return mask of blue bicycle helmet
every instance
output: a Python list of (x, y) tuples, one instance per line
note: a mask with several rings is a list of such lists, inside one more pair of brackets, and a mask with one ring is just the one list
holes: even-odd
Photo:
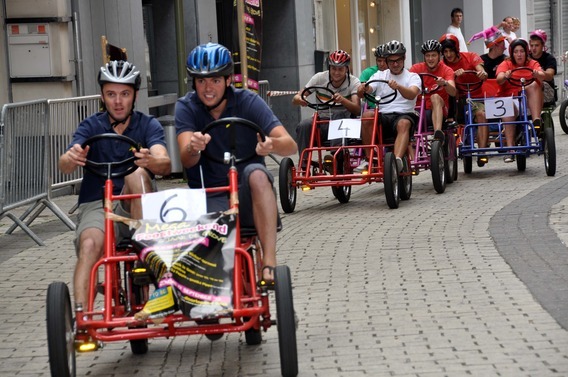
[(208, 77), (230, 76), (233, 72), (233, 62), (230, 51), (225, 47), (216, 43), (207, 43), (195, 47), (188, 55), (186, 66), (188, 73), (191, 77), (199, 77), (203, 78)]

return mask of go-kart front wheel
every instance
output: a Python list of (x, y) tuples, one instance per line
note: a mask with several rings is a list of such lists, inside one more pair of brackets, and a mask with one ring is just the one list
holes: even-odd
[(66, 284), (62, 282), (53, 282), (48, 287), (46, 303), (46, 310), (48, 351), (51, 374), (53, 376), (72, 377), (76, 376), (75, 340), (74, 323), (72, 313), (70, 297), (68, 288)]
[(398, 176), (395, 156), (393, 152), (387, 152), (384, 157), (384, 188), (386, 200), (388, 205), (390, 209), (395, 209), (399, 207), (400, 199), (398, 180)]
[(279, 193), (281, 206), (285, 213), (290, 213), (294, 212), (296, 204), (297, 196), (297, 189), (293, 183), (293, 170), (292, 170), (294, 166), (293, 162), (290, 158), (286, 157), (281, 160), (279, 170)]
[(275, 297), (279, 348), (282, 376), (297, 376), (298, 372), (297, 343), (296, 340), (296, 318), (294, 309), (290, 269), (286, 266), (282, 265), (275, 267), (274, 271), (275, 287)]
[(444, 154), (442, 142), (439, 140), (434, 140), (431, 144), (430, 166), (432, 177), (433, 185), (437, 193), (444, 193), (446, 186), (446, 176), (445, 178), (446, 171)]
[(472, 172), (472, 156), (464, 156), (463, 159), (463, 165), (464, 173), (467, 174), (471, 174)]
[[(334, 197), (341, 203), (348, 203), (350, 199), (352, 186), (348, 185), (342, 185), (338, 186), (331, 186)], [(338, 155), (337, 164), (337, 174), (347, 174), (351, 172), (350, 159), (349, 153), (346, 148), (342, 153)]]
[(446, 183), (450, 184), (458, 180), (458, 163), (456, 149), (456, 138), (452, 131), (452, 133), (446, 133), (446, 142), (444, 146), (444, 155), (446, 160), (445, 167), (445, 173)]
[[(403, 163), (403, 168), (401, 173), (398, 177), (399, 195), (401, 200), (409, 200), (411, 196), (412, 192), (412, 175), (410, 172), (410, 159), (407, 155), (402, 159)], [(395, 159), (396, 162), (396, 156)]]
[(559, 119), (561, 127), (564, 132), (564, 133), (568, 134), (568, 113), (567, 109), (568, 105), (568, 99), (567, 99), (562, 102), (562, 103), (559, 110)]

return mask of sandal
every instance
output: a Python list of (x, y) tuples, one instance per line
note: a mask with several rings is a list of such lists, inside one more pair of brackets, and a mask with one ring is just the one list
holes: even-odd
[(274, 267), (270, 266), (263, 266), (261, 270), (261, 275), (262, 273), (261, 279), (257, 284), (259, 288), (263, 288), (264, 287), (271, 290), (274, 289), (275, 284), (274, 280), (266, 280), (263, 278), (264, 274), (264, 271), (268, 269), (270, 273), (274, 274)]

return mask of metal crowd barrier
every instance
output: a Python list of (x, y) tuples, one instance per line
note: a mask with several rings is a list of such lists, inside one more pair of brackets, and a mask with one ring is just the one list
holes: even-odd
[[(8, 217), (15, 223), (5, 232), (10, 235), (18, 225), (25, 232), (38, 244), (44, 246), (43, 242), (29, 227), (32, 221), (47, 207), (71, 229), (75, 229), (75, 224), (48, 198), (49, 184), (49, 176), (51, 147), (47, 117), (48, 105), (46, 99), (3, 105), (0, 122), (0, 218)], [(28, 207), (19, 218), (11, 210), (27, 205)]]
[(270, 98), (271, 97), (267, 95), (270, 90), (269, 80), (260, 80), (259, 83), (259, 89), (258, 93), (268, 105), (270, 107), (271, 107)]
[(49, 131), (51, 147), (50, 160), (50, 176), (49, 197), (52, 198), (52, 191), (67, 186), (72, 186), (77, 185), (81, 182), (83, 174), (81, 169), (77, 169), (71, 174), (64, 174), (59, 171), (58, 166), (58, 159), (66, 150), (79, 123), (89, 116), (99, 111), (100, 105), (100, 95), (93, 95), (80, 97), (60, 99), (52, 99), (48, 100), (49, 121)]

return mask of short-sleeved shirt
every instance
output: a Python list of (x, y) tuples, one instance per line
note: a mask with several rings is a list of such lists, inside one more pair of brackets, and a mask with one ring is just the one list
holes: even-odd
[[(281, 123), (261, 97), (251, 91), (230, 87), (226, 89), (227, 105), (220, 118), (231, 117), (238, 117), (251, 121), (263, 129), (267, 135)], [(208, 111), (195, 92), (190, 92), (178, 100), (175, 109), (175, 121), (177, 135), (187, 131), (194, 132), (203, 130), (207, 125), (215, 120)], [(202, 156), (196, 165), (186, 170), (189, 188), (217, 187), (226, 185), (229, 165), (212, 161)], [(207, 147), (207, 152), (218, 158), (223, 158), (223, 152), (231, 150), (227, 144), (226, 131), (221, 127), (216, 127), (210, 131), (211, 139)], [(238, 150), (245, 151), (253, 151), (257, 143), (256, 131), (243, 127), (238, 127), (237, 145), (247, 145), (241, 148), (237, 146)], [(264, 164), (264, 157), (255, 155), (252, 159), (246, 162), (237, 164), (240, 179), (242, 176), (245, 166), (251, 163), (259, 163)], [(200, 166), (203, 170), (204, 183), (202, 186)]]
[[(143, 148), (150, 148), (154, 145), (166, 145), (163, 128), (156, 118), (134, 110), (128, 126), (122, 135), (129, 137)], [(123, 141), (113, 140), (99, 140), (90, 149), (87, 158), (95, 162), (115, 162), (122, 161), (132, 156), (131, 146)], [(110, 123), (108, 112), (99, 112), (82, 121), (75, 132), (68, 149), (77, 144), (83, 144), (89, 137), (105, 133), (116, 133)], [(102, 200), (105, 178), (97, 176), (85, 170), (78, 199), (79, 204)], [(124, 178), (113, 178), (115, 196), (120, 193), (124, 185)]]
[[(454, 71), (442, 62), (438, 64), (434, 71), (430, 71), (426, 63), (422, 61), (421, 63), (417, 63), (411, 66), (410, 71), (418, 74), (423, 73), (429, 73), (442, 78), (447, 81), (450, 80), (454, 80)], [(449, 96), (444, 88), (440, 88), (436, 93), (440, 95), (444, 102), (447, 108), (449, 105)], [(426, 88), (430, 88), (436, 85), (434, 78), (427, 76), (423, 77)], [(430, 101), (431, 93), (427, 93), (425, 96), (426, 104), (426, 109), (431, 109), (432, 106)], [(417, 106), (420, 106), (421, 102), (421, 96), (418, 96), (417, 102)]]
[(464, 52), (468, 52), (468, 47), (460, 27), (456, 27), (450, 24), (447, 28), (447, 33), (453, 34), (458, 38), (460, 51)]
[(490, 57), (488, 53), (487, 53), (480, 56), (483, 61), (484, 69), (488, 75), (488, 79), (495, 79), (496, 77), (496, 70), (498, 65), (503, 62), (506, 56), (505, 55), (501, 55), (494, 59)]
[[(419, 90), (421, 87), (421, 80), (418, 74), (408, 71), (410, 70), (405, 69), (398, 75), (392, 74), (390, 70), (388, 69), (383, 71), (379, 71), (372, 76), (369, 80), (395, 80), (400, 85), (407, 87), (416, 86)], [(386, 104), (380, 105), (380, 109), (381, 113), (414, 113), (417, 99), (415, 98), (411, 100), (405, 99), (399, 92), (394, 101)], [(377, 82), (369, 84), (374, 94), (383, 97), (392, 93), (394, 91), (386, 84)]]
[[(315, 74), (308, 82), (305, 86), (305, 88), (315, 86), (328, 88), (332, 93), (337, 93), (350, 100), (352, 95), (356, 95), (358, 87), (360, 84), (360, 80), (353, 75), (349, 75), (348, 80), (347, 77), (337, 89), (330, 83), (329, 71), (324, 71)], [(317, 91), (316, 99), (319, 104), (327, 101), (331, 98), (329, 91)], [(347, 110), (342, 104), (335, 104), (331, 109), (332, 113), (339, 112), (343, 113)], [(332, 114), (332, 119), (336, 118)]]
[[(444, 59), (444, 63), (454, 71), (454, 72), (459, 69), (470, 70), (474, 70), (477, 65), (483, 64), (483, 61), (477, 53), (473, 52), (460, 52), (460, 59), (454, 63), (450, 63), (445, 60)], [(471, 98), (481, 98), (483, 95), (481, 87), (471, 92)], [(460, 96), (466, 97), (468, 93), (465, 93), (463, 89), (457, 86)], [(459, 78), (456, 78), (456, 81), (459, 81)]]
[[(505, 80), (503, 84), (500, 85), (500, 88), (497, 94), (500, 97), (513, 96), (518, 94), (520, 87), (512, 84), (507, 80)], [(512, 60), (507, 59), (498, 66), (496, 71), (497, 75), (502, 72), (515, 69), (521, 67), (513, 64)], [(530, 68), (532, 70), (541, 70), (539, 63), (535, 60), (530, 59), (524, 67)]]
[[(554, 70), (554, 75), (558, 74), (557, 73), (557, 61), (555, 57), (551, 54), (547, 52), (543, 52), (540, 58), (537, 59), (533, 58), (535, 60), (540, 64), (541, 68), (545, 71), (548, 69), (553, 68)], [(554, 79), (550, 81), (544, 81), (547, 82), (553, 89), (555, 86)]]
[(361, 83), (367, 82), (373, 74), (375, 74), (379, 69), (378, 65), (374, 65), (367, 68), (360, 74), (359, 79)]

